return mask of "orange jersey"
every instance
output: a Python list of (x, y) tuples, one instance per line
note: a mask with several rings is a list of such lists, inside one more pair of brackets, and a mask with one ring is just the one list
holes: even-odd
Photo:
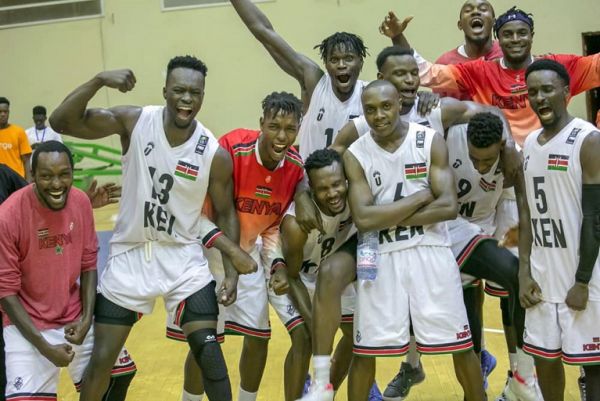
[(31, 154), (32, 150), (29, 144), (25, 131), (19, 126), (11, 124), (5, 128), (0, 130), (0, 163), (6, 164), (9, 167), (23, 177), (25, 177), (25, 166), (20, 156)]
[(255, 245), (258, 236), (277, 228), (283, 216), (293, 199), (297, 184), (302, 180), (304, 172), (301, 157), (293, 147), (288, 150), (284, 159), (274, 171), (269, 170), (262, 165), (258, 151), (258, 139), (260, 135), (259, 131), (243, 129), (236, 129), (219, 138), (219, 142), (230, 154), (233, 160), (234, 200), (240, 223), (240, 246), (249, 253)]
[[(521, 147), (528, 133), (541, 127), (540, 123), (534, 111), (530, 108), (525, 78), (525, 69), (519, 70), (511, 70), (502, 66), (500, 60), (486, 61), (478, 58), (478, 60), (456, 65), (444, 65), (423, 63), (420, 69), (421, 84), (430, 88), (452, 91), (463, 91), (468, 92), (474, 101), (502, 109), (511, 126), (512, 133), (515, 140)], [(571, 97), (585, 91), (600, 86), (600, 52), (591, 56), (561, 55), (547, 55), (540, 57), (554, 60), (564, 65), (571, 77), (570, 90)]]

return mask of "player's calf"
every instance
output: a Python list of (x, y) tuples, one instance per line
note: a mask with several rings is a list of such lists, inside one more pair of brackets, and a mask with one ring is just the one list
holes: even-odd
[(187, 335), (188, 342), (191, 350), (197, 363), (201, 368), (205, 390), (209, 400), (228, 401), (232, 399), (231, 387), (224, 357), (217, 339), (216, 329), (212, 328), (198, 329)]

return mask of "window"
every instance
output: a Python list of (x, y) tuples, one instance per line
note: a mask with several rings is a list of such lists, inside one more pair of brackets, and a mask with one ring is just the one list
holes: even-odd
[(103, 15), (103, 7), (102, 0), (0, 0), (0, 28), (6, 28), (77, 19), (99, 17)]
[[(162, 0), (162, 11), (168, 11), (201, 7), (220, 6), (230, 4), (229, 0)], [(274, 0), (251, 0), (256, 3), (263, 2), (276, 1)]]

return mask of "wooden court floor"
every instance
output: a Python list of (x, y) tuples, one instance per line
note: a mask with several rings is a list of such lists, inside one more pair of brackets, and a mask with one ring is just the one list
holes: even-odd
[[(187, 351), (187, 344), (165, 339), (165, 324), (166, 314), (161, 300), (157, 300), (154, 313), (143, 317), (135, 326), (126, 345), (138, 365), (138, 372), (129, 390), (127, 401), (180, 401), (183, 378), (183, 364)], [(422, 401), (463, 401), (462, 391), (455, 377), (450, 356), (426, 356), (422, 360), (427, 377), (424, 383), (414, 387), (407, 400)], [(258, 397), (258, 401), (283, 401), (283, 364), (290, 342), (284, 327), (279, 321), (275, 313), (271, 311), (272, 334), (268, 360)], [(485, 307), (485, 327), (492, 330), (485, 333), (486, 348), (497, 357), (498, 365), (489, 378), (488, 398), (493, 401), (501, 392), (506, 378), (508, 362), (503, 334), (496, 332), (502, 327), (498, 300), (486, 296)], [(239, 379), (237, 364), (241, 349), (241, 338), (234, 336), (228, 336), (223, 347), (229, 369), (235, 401), (237, 397)], [(402, 358), (378, 358), (376, 379), (382, 392), (388, 381), (394, 376)], [(114, 224), (114, 216), (118, 207), (110, 206), (96, 212), (97, 230), (111, 230)], [(565, 401), (579, 401), (579, 392), (576, 382), (579, 372), (577, 368), (566, 367), (567, 377), (567, 389)], [(59, 400), (70, 401), (78, 400), (67, 374), (63, 370), (59, 392)], [(346, 381), (340, 389), (336, 400), (347, 400)]]

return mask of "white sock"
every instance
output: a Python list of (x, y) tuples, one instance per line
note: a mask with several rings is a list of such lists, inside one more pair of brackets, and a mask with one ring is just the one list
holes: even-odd
[(256, 401), (257, 397), (257, 392), (253, 393), (245, 391), (245, 390), (240, 387), (239, 390), (238, 401)]
[(519, 375), (524, 379), (526, 383), (530, 383), (534, 381), (535, 368), (534, 363), (533, 357), (532, 357), (527, 354), (521, 349), (517, 347), (517, 354), (516, 352), (517, 362), (517, 371)]
[(420, 354), (417, 350), (416, 345), (416, 340), (414, 336), (411, 336), (410, 339), (409, 350), (407, 355), (406, 362), (410, 364), (412, 368), (418, 368), (420, 364)]
[(509, 353), (509, 360), (510, 370), (513, 372), (515, 372), (517, 367), (517, 353)]
[(198, 395), (189, 393), (184, 389), (183, 388), (182, 397), (182, 401), (202, 401), (204, 393)]
[(330, 377), (331, 359), (330, 355), (314, 355), (313, 358), (314, 380), (316, 383), (323, 384), (330, 384)]

